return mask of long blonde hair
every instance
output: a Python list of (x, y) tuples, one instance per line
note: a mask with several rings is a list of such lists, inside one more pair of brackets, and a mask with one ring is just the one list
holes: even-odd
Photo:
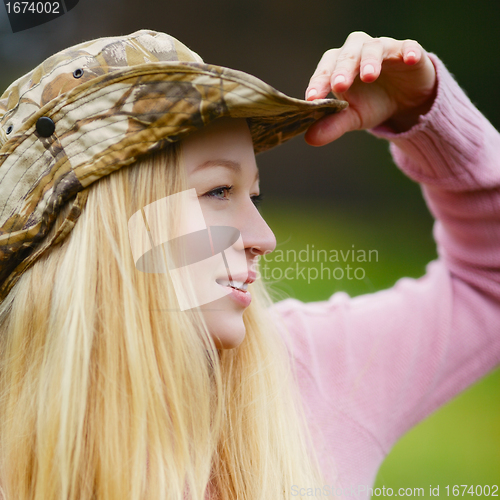
[(169, 275), (138, 272), (131, 256), (127, 222), (131, 215), (145, 205), (186, 188), (179, 145), (171, 145), (107, 176), (90, 186), (87, 204), (70, 235), (27, 270), (0, 306), (0, 485), (6, 500), (52, 500), (203, 499), (207, 489), (223, 500), (272, 500), (290, 498), (293, 484), (322, 485), (323, 480), (299, 399), (297, 385), (285, 342), (268, 317), (269, 298), (262, 284), (254, 283), (252, 305), (245, 311), (246, 338), (236, 349), (218, 351), (197, 311), (179, 312)]

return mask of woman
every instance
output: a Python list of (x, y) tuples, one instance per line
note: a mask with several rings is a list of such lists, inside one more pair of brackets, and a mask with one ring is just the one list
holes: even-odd
[[(249, 75), (208, 65), (173, 37), (142, 30), (126, 37), (95, 40), (59, 53), (8, 88), (2, 99), (1, 229), (0, 482), (5, 498), (68, 499), (180, 498), (271, 499), (330, 494), (355, 487), (357, 496), (367, 496), (383, 457), (406, 430), (497, 364), (500, 356), (498, 333), (500, 286), (498, 276), (499, 135), (471, 104), (436, 57), (428, 54), (416, 43), (353, 33), (341, 49), (325, 52), (306, 92), (310, 103), (287, 98)], [(365, 128), (392, 141), (394, 158), (406, 173), (422, 183), (435, 223), (440, 255), (420, 280), (401, 279), (392, 289), (352, 299), (340, 292), (324, 303), (304, 304), (290, 299), (272, 307), (257, 274), (257, 259), (275, 247), (274, 236), (258, 212), (259, 184), (254, 155), (306, 130), (306, 141), (321, 146), (350, 130)], [(322, 100), (330, 90), (350, 102)]]

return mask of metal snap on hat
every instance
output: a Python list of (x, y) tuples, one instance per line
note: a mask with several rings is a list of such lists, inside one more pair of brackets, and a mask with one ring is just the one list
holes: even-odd
[[(48, 248), (63, 240), (72, 229), (86, 201), (88, 186), (111, 172), (136, 161), (138, 157), (162, 148), (168, 143), (181, 140), (192, 132), (223, 116), (247, 118), (256, 154), (272, 148), (303, 132), (318, 118), (345, 109), (347, 102), (334, 99), (325, 99), (309, 102), (289, 97), (247, 73), (204, 63), (198, 55), (170, 35), (147, 30), (141, 30), (127, 36), (103, 38), (83, 43), (59, 52), (13, 83), (0, 98), (0, 302), (4, 299), (21, 274)], [(71, 210), (50, 240), (46, 237), (63, 205), (72, 203)]]

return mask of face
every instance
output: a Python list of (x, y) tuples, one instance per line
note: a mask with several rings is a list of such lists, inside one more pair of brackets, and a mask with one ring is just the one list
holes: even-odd
[[(242, 269), (240, 264), (237, 275), (231, 275), (232, 283), (228, 280), (227, 273), (206, 273), (200, 280), (210, 281), (207, 286), (226, 287), (223, 292), (228, 294), (200, 307), (209, 330), (218, 348), (235, 348), (242, 342), (245, 334), (243, 315), (251, 300), (251, 295), (244, 285), (255, 281), (255, 261), (258, 256), (273, 251), (277, 244), (274, 235), (257, 210), (256, 201), (259, 194), (259, 177), (250, 133), (245, 119), (222, 118), (194, 133), (182, 142), (182, 159), (187, 175), (189, 189), (194, 188), (207, 226), (224, 226), (238, 229), (241, 234), (241, 239), (233, 245), (232, 252), (236, 251), (246, 264), (246, 269)], [(195, 287), (205, 285), (196, 282)]]

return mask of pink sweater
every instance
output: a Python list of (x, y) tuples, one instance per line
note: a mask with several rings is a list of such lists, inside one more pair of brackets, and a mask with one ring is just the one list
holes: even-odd
[[(323, 470), (329, 485), (334, 482), (349, 491), (359, 485), (373, 486), (379, 466), (398, 439), (416, 424), (500, 363), (500, 135), (479, 111), (474, 107), (439, 59), (431, 54), (438, 76), (438, 94), (432, 109), (408, 132), (396, 134), (382, 127), (372, 130), (373, 135), (391, 140), (391, 152), (400, 169), (412, 179), (421, 183), (425, 199), (436, 220), (434, 230), (439, 258), (428, 264), (425, 275), (418, 279), (401, 278), (391, 289), (352, 298), (343, 292), (336, 293), (327, 301), (307, 304), (290, 298), (273, 306), (291, 333), (291, 350), (297, 365), (300, 390)], [(297, 485), (295, 498), (307, 498), (305, 488), (323, 485)]]

